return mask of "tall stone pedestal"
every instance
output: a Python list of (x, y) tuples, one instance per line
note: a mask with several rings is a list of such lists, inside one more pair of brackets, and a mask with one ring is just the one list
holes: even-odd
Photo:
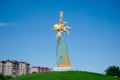
[(70, 62), (68, 54), (67, 45), (66, 47), (65, 41), (63, 36), (62, 36), (58, 38), (57, 39), (57, 48), (56, 53), (57, 63), (57, 67), (70, 67)]
[(63, 36), (58, 38), (57, 39), (57, 46), (56, 53), (57, 63), (57, 67), (55, 67), (54, 66), (53, 71), (71, 71), (72, 69), (70, 63), (68, 54), (67, 47), (65, 43), (64, 37)]

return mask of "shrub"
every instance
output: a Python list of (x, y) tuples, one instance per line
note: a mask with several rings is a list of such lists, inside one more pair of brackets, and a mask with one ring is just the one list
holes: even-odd
[(6, 79), (8, 80), (14, 77), (9, 76), (6, 76)]

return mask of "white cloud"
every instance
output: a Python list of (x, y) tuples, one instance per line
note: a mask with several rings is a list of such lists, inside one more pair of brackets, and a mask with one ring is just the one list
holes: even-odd
[(16, 24), (13, 23), (10, 23), (0, 22), (0, 27), (12, 26)]

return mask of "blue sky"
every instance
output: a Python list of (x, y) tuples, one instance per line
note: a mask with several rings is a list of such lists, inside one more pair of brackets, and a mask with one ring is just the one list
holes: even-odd
[(68, 26), (73, 27), (71, 28), (73, 29), (69, 31), (71, 32), (69, 36), (65, 33), (64, 34), (67, 46), (68, 46), (69, 57), (72, 65), (73, 69), (76, 69), (84, 71), (89, 71), (93, 72), (104, 73), (104, 70), (109, 66), (113, 65), (120, 66), (120, 32), (120, 1), (118, 0), (0, 0), (0, 60), (4, 60), (8, 59), (13, 60), (24, 61), (28, 62), (33, 66), (38, 66), (38, 65), (42, 66), (55, 67), (56, 65), (56, 32), (51, 30), (54, 24), (58, 23), (59, 19), (59, 12), (62, 11), (64, 12), (64, 17), (63, 19), (68, 22)]

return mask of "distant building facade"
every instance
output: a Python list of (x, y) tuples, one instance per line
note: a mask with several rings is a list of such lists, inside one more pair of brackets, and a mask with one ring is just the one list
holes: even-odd
[(51, 69), (47, 67), (34, 66), (31, 68), (30, 69), (30, 73), (32, 74), (33, 73), (44, 72), (51, 71)]
[(18, 70), (18, 75), (24, 75), (29, 73), (29, 64), (24, 62), (20, 62), (18, 63), (19, 67), (18, 65), (19, 72)]
[(7, 60), (5, 61), (0, 61), (0, 73), (4, 74), (4, 75), (16, 77), (17, 76), (24, 75), (29, 73), (29, 64), (25, 62), (21, 62), (17, 61), (13, 60), (15, 61)]

